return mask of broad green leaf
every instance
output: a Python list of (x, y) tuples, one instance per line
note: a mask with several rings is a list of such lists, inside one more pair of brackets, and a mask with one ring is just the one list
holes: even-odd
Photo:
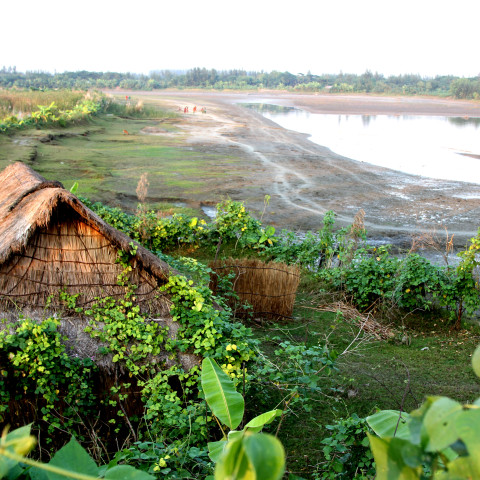
[(223, 480), (227, 479), (232, 480), (238, 480), (242, 479), (247, 480), (255, 480), (256, 478), (243, 447), (242, 441), (241, 439), (233, 442), (228, 442), (227, 447), (223, 455), (221, 456), (216, 465), (214, 474), (215, 480)]
[(419, 409), (415, 410), (410, 413), (410, 420), (408, 424), (411, 435), (410, 440), (413, 444), (420, 445), (423, 449), (428, 443), (429, 439), (426, 433), (423, 428), (423, 423), (426, 413), (437, 397), (428, 397), (425, 402), (421, 405)]
[(478, 479), (480, 478), (480, 471), (478, 467), (478, 460), (471, 456), (464, 457), (459, 457), (453, 461), (448, 463), (447, 467), (449, 472), (443, 472), (439, 475), (435, 477), (435, 479), (442, 480), (455, 480)]
[(271, 423), (276, 417), (281, 416), (283, 410), (277, 409), (262, 414), (249, 421), (245, 426), (244, 430), (249, 430), (255, 433), (259, 432), (263, 427), (265, 425)]
[[(21, 478), (25, 478), (24, 472), (27, 469), (19, 465), (21, 464), (17, 464), (11, 469), (9, 471), (6, 477), (5, 476), (6, 480), (15, 480), (21, 476), (23, 477)], [(30, 473), (30, 469), (29, 469), (29, 475)]]
[(70, 192), (73, 194), (75, 194), (78, 188), (78, 182), (75, 182), (70, 189)]
[[(7, 450), (22, 455), (27, 455), (34, 446), (35, 442), (34, 437), (30, 436), (31, 424), (24, 426), (7, 433), (5, 440), (1, 439), (1, 443), (11, 443), (11, 446), (7, 447)], [(9, 471), (16, 467), (18, 464), (17, 460), (9, 459), (1, 455), (0, 456), (0, 478), (6, 477)]]
[[(458, 416), (462, 411), (462, 405), (455, 401), (446, 397), (438, 397), (432, 404), (426, 413), (423, 422), (423, 431), (429, 440), (425, 448), (428, 451), (439, 451), (444, 449), (456, 442), (459, 437), (456, 431), (455, 424)], [(424, 436), (422, 432), (422, 437)]]
[[(80, 444), (73, 437), (66, 445), (56, 452), (49, 464), (69, 471), (91, 476), (96, 478), (98, 475), (98, 468), (94, 461)], [(47, 477), (51, 480), (65, 480), (66, 476), (47, 471)]]
[(243, 447), (247, 455), (249, 461), (256, 475), (254, 478), (264, 480), (281, 480), (285, 469), (285, 455), (283, 447), (279, 440), (273, 436), (268, 434), (261, 434), (247, 434), (243, 439)]
[(479, 376), (480, 378), (480, 344), (475, 350), (473, 355), (472, 356), (472, 366), (474, 371), (478, 378)]
[(406, 465), (410, 467), (416, 468), (417, 467), (421, 467), (422, 463), (422, 456), (423, 452), (421, 448), (417, 445), (412, 444), (410, 441), (406, 441), (405, 444), (400, 447), (402, 458)]
[(28, 470), (28, 474), (30, 478), (30, 480), (48, 480), (47, 472), (46, 471), (36, 467), (33, 467)]
[(265, 434), (251, 434), (247, 433), (242, 438), (232, 442), (229, 442), (225, 451), (216, 466), (215, 473), (215, 480), (224, 480), (228, 478), (230, 480), (280, 480), (283, 474), (285, 463), (285, 456), (282, 444), (275, 437)]
[(476, 376), (480, 378), (480, 345), (478, 345), (478, 346), (473, 353), (472, 358), (472, 366)]
[(410, 439), (410, 431), (407, 423), (410, 419), (409, 413), (402, 412), (395, 410), (383, 410), (366, 418), (367, 423), (380, 438), (393, 437), (395, 432), (395, 437), (408, 440)]
[(9, 442), (17, 440), (24, 439), (30, 436), (31, 428), (32, 423), (22, 427), (20, 427), (7, 433), (6, 440), (6, 442)]
[(238, 431), (232, 430), (234, 431), (230, 431), (227, 436), (228, 437), (228, 441), (234, 441), (239, 439), (244, 435), (244, 431)]
[(120, 465), (112, 468), (107, 471), (105, 475), (105, 480), (154, 480), (157, 478), (143, 471), (135, 469), (134, 467), (126, 465)]
[(471, 409), (462, 410), (460, 414), (457, 417), (455, 423), (455, 430), (458, 436), (465, 444), (471, 458), (471, 462), (470, 463), (472, 467), (474, 466), (479, 473), (475, 478), (480, 478), (480, 409), (477, 408)]
[(206, 400), (214, 415), (218, 418), (231, 429), (236, 429), (242, 420), (244, 412), (244, 400), (241, 394), (236, 391), (230, 377), (223, 372), (213, 359), (209, 358), (205, 358), (202, 363), (202, 368), (201, 381)]
[(221, 440), (219, 441), (213, 442), (209, 442), (208, 444), (209, 456), (211, 460), (215, 463), (217, 463), (220, 457), (223, 453), (227, 445), (227, 441), (225, 440)]
[(402, 452), (410, 442), (403, 439), (395, 438), (381, 438), (368, 434), (371, 448), (376, 464), (376, 480), (417, 480), (421, 478), (421, 467), (411, 467), (406, 464)]

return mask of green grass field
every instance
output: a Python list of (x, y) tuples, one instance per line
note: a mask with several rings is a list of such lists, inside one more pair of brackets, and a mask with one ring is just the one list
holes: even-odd
[[(93, 200), (133, 210), (137, 206), (136, 187), (142, 174), (148, 174), (149, 187), (147, 201), (153, 208), (159, 208), (164, 203), (178, 204), (186, 199), (190, 202), (214, 203), (222, 199), (215, 193), (227, 177), (231, 179), (242, 174), (242, 168), (234, 157), (200, 151), (185, 146), (185, 136), (177, 129), (175, 116), (159, 119), (145, 119), (123, 118), (111, 115), (92, 119), (86, 123), (65, 129), (36, 130), (32, 129), (18, 132), (9, 136), (5, 135), (0, 136), (0, 169), (15, 161), (24, 161), (49, 180), (60, 180), (67, 189), (77, 181), (79, 186), (77, 193)], [(144, 127), (158, 126), (160, 122), (165, 134), (150, 135), (143, 132)]]

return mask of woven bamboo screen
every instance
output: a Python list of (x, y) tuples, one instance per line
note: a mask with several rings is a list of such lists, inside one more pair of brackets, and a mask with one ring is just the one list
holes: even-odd
[[(300, 279), (300, 271), (298, 267), (275, 262), (265, 263), (259, 260), (251, 259), (230, 259), (213, 262), (210, 266), (215, 273), (212, 278), (211, 287), (215, 291), (217, 287), (218, 280), (217, 276), (223, 276), (233, 272), (235, 274), (233, 282), (234, 289), (241, 300), (251, 304), (255, 315), (269, 318), (288, 317), (292, 316), (296, 293)], [(236, 309), (236, 313), (241, 314), (240, 310)]]

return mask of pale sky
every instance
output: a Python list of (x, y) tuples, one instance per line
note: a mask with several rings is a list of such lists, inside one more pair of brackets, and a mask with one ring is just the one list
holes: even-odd
[(480, 74), (478, 59), (478, 23), (480, 4), (479, 0), (288, 0), (114, 0), (83, 0), (76, 2), (65, 0), (2, 0), (0, 6), (2, 47), (0, 51), (0, 66), (16, 66), (18, 71), (35, 70), (64, 72), (78, 70), (147, 73), (154, 70), (202, 67), (223, 70), (237, 68), (260, 71), (288, 71), (292, 73), (362, 73), (369, 70), (387, 75), (413, 73), (428, 76), (451, 74), (459, 76), (475, 76)]

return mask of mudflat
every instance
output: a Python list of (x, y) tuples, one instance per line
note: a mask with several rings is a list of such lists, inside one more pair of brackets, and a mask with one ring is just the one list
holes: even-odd
[[(464, 245), (467, 239), (474, 236), (480, 226), (480, 168), (471, 175), (478, 183), (439, 180), (406, 174), (346, 158), (310, 141), (306, 135), (284, 129), (252, 110), (239, 105), (254, 101), (295, 107), (318, 113), (357, 114), (394, 114), (480, 117), (480, 102), (458, 101), (447, 99), (400, 97), (379, 97), (364, 95), (313, 95), (272, 92), (238, 93), (224, 93), (197, 91), (164, 91), (160, 92), (131, 92), (132, 97), (160, 104), (166, 108), (182, 112), (178, 126), (185, 135), (185, 143), (200, 151), (236, 158), (242, 173), (227, 177), (215, 187), (216, 192), (205, 192), (205, 199), (227, 195), (236, 200), (244, 200), (249, 208), (259, 215), (264, 211), (264, 195), (271, 195), (270, 204), (263, 217), (264, 222), (283, 228), (306, 230), (316, 230), (322, 226), (323, 213), (333, 209), (341, 226), (351, 224), (356, 213), (362, 209), (365, 213), (365, 223), (370, 237), (384, 238), (398, 244), (407, 244), (414, 233), (437, 233), (442, 238), (446, 228), (457, 246)], [(182, 113), (187, 105), (190, 113)], [(206, 108), (206, 113), (199, 113), (202, 107)], [(192, 113), (195, 105), (198, 113)]]

